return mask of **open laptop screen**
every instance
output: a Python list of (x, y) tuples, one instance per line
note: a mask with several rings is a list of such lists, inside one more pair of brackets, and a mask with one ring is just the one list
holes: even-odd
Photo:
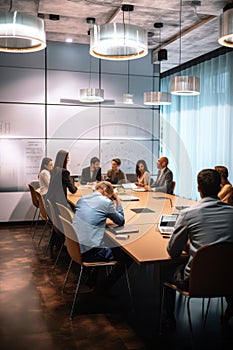
[(178, 216), (178, 214), (173, 214), (171, 215), (162, 215), (160, 221), (160, 226), (165, 227), (172, 227), (174, 226)]
[(160, 233), (165, 234), (169, 234), (169, 235), (173, 233), (175, 224), (178, 216), (178, 214), (174, 214), (170, 215), (166, 214), (165, 215), (161, 215), (159, 223), (158, 228), (160, 232)]

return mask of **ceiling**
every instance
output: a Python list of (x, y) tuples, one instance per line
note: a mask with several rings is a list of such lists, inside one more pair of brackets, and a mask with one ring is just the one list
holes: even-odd
[[(233, 1), (206, 0), (198, 1), (182, 1), (181, 18), (180, 15), (180, 0), (159, 0), (155, 1), (151, 0), (127, 0), (123, 1), (117, 0), (7, 0), (1, 0), (0, 5), (0, 12), (17, 11), (44, 18), (46, 31), (46, 37), (48, 41), (52, 41), (65, 42), (67, 38), (71, 38), (74, 43), (89, 44), (89, 39), (88, 30), (90, 26), (86, 21), (86, 17), (94, 17), (97, 24), (104, 24), (108, 22), (123, 22), (123, 13), (121, 9), (122, 4), (130, 4), (134, 5), (134, 12), (128, 12), (124, 14), (125, 22), (143, 27), (149, 32), (148, 39), (149, 49), (154, 49), (154, 56), (156, 62), (156, 49), (163, 47), (168, 51), (168, 60), (161, 62), (161, 73), (175, 67), (180, 64), (219, 48), (218, 39), (218, 17), (222, 12), (225, 5)], [(162, 22), (163, 26), (161, 30), (154, 27), (155, 22)], [(51, 15), (59, 15), (59, 20), (53, 20)]]

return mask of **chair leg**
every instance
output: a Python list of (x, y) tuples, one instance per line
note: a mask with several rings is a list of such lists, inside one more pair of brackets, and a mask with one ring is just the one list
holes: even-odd
[(80, 271), (78, 280), (76, 288), (74, 297), (72, 307), (70, 313), (69, 319), (72, 320), (73, 316), (73, 313), (76, 302), (77, 297), (80, 284), (83, 270), (83, 266), (80, 266)]
[(69, 273), (73, 262), (72, 258), (70, 261), (70, 262), (67, 272), (65, 278), (61, 291), (61, 293), (64, 293), (65, 286), (67, 282)]
[(34, 230), (32, 234), (32, 239), (34, 239), (37, 229), (38, 225), (39, 225), (40, 217), (40, 212), (38, 212), (38, 215), (37, 220), (35, 225)]
[(56, 270), (55, 269), (60, 256), (63, 248), (64, 247), (64, 243), (62, 243), (60, 248), (56, 259), (54, 264), (52, 268), (52, 271)]
[(47, 226), (48, 222), (46, 220), (46, 222), (43, 229), (41, 236), (38, 243), (38, 247), (39, 247), (42, 240), (44, 236)]
[(31, 236), (33, 236), (34, 230), (32, 234), (32, 230), (35, 224), (37, 211), (38, 211), (38, 208), (35, 208), (34, 215), (32, 221), (30, 233), (31, 233)]

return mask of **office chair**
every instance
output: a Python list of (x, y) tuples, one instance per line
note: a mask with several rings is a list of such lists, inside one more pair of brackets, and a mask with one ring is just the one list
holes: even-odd
[(190, 302), (191, 298), (209, 298), (204, 319), (204, 326), (205, 326), (209, 309), (210, 299), (222, 297), (229, 295), (233, 295), (233, 276), (232, 272), (233, 260), (233, 243), (220, 242), (211, 245), (207, 245), (200, 248), (197, 251), (194, 255), (191, 265), (189, 283), (189, 292), (180, 289), (174, 284), (166, 282), (164, 283), (162, 297), (160, 323), (160, 332), (161, 330), (161, 318), (163, 314), (164, 302), (164, 288), (171, 288), (188, 298), (187, 303), (187, 308), (189, 324), (191, 333), (193, 332), (192, 328), (190, 308)]
[(59, 211), (59, 214), (67, 220), (71, 222), (71, 224), (74, 216), (74, 212), (70, 209), (62, 204), (61, 204), (57, 202), (56, 201), (56, 205)]
[[(52, 223), (47, 212), (47, 211), (43, 196), (37, 191), (35, 191), (39, 204), (40, 215), (41, 219), (45, 221), (45, 222), (40, 238), (38, 242), (38, 247), (39, 247), (44, 236), (46, 231), (47, 226), (50, 225), (50, 226), (52, 230)], [(50, 236), (51, 238), (51, 234), (50, 232)], [(38, 221), (37, 222), (38, 224)]]
[[(32, 225), (33, 227), (36, 220), (36, 216), (38, 221), (39, 217), (39, 212), (38, 214), (39, 206), (39, 202), (38, 198), (36, 194), (36, 191), (32, 184), (31, 183), (29, 184), (28, 185), (30, 191), (32, 203), (35, 208), (35, 209), (32, 221)], [(32, 239), (34, 237), (35, 231), (35, 229), (32, 235)]]
[(59, 218), (58, 210), (56, 210), (49, 199), (47, 199), (48, 207), (49, 211), (49, 215), (53, 225), (53, 232), (51, 236), (46, 249), (46, 254), (47, 252), (47, 251), (52, 242), (52, 235), (56, 235), (57, 239), (59, 239), (60, 243), (60, 247), (54, 264), (52, 270), (54, 271), (59, 259), (64, 246), (65, 241), (65, 237), (63, 231), (62, 225)]
[(171, 190), (171, 194), (174, 195), (175, 185), (176, 187), (176, 182), (174, 181), (172, 181)]
[[(71, 309), (69, 317), (71, 321), (72, 317), (73, 319), (73, 314), (78, 294), (82, 276), (83, 268), (111, 267), (119, 263), (116, 261), (111, 261), (107, 262), (105, 261), (91, 262), (87, 262), (83, 261), (78, 240), (76, 231), (74, 227), (70, 222), (60, 215), (59, 216), (64, 229), (65, 239), (67, 250), (71, 258), (70, 264), (67, 272), (65, 278), (62, 289), (63, 294), (68, 277), (71, 267), (73, 262), (77, 263), (80, 267), (77, 284)], [(125, 273), (130, 299), (131, 301), (131, 292), (127, 268), (125, 265)]]

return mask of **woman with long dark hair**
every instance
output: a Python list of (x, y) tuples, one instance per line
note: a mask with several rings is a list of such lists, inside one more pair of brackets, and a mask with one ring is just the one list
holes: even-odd
[(42, 194), (40, 195), (44, 195), (47, 193), (50, 181), (51, 176), (51, 172), (53, 168), (53, 163), (52, 159), (48, 157), (44, 157), (41, 162), (40, 170), (38, 175), (39, 183), (39, 187), (38, 191)]
[(150, 185), (150, 173), (147, 167), (147, 166), (146, 162), (142, 159), (141, 159), (137, 161), (136, 168), (137, 181), (135, 184), (140, 187), (144, 187), (146, 185)]
[(70, 173), (67, 169), (67, 165), (69, 161), (69, 153), (64, 150), (59, 150), (56, 156), (54, 167), (51, 173), (51, 177), (47, 197), (54, 206), (57, 202), (67, 206), (68, 205), (67, 198), (67, 188), (71, 193), (75, 193), (77, 191), (77, 187), (73, 183), (70, 177)]
[[(46, 205), (49, 216), (52, 221), (52, 215), (50, 212), (50, 208), (48, 204), (47, 199), (50, 201), (54, 211), (54, 215), (56, 219), (55, 223), (53, 222), (54, 225), (50, 242), (50, 251), (52, 255), (54, 246), (60, 247), (64, 240), (64, 236), (62, 227), (60, 223), (59, 216), (59, 211), (56, 203), (62, 204), (68, 207), (71, 207), (67, 200), (67, 188), (71, 193), (75, 193), (77, 191), (77, 187), (73, 183), (70, 177), (70, 173), (67, 169), (67, 165), (69, 160), (69, 153), (64, 150), (59, 150), (56, 156), (54, 167), (51, 173), (51, 177), (48, 191), (46, 197)], [(72, 207), (73, 211), (75, 209)]]

